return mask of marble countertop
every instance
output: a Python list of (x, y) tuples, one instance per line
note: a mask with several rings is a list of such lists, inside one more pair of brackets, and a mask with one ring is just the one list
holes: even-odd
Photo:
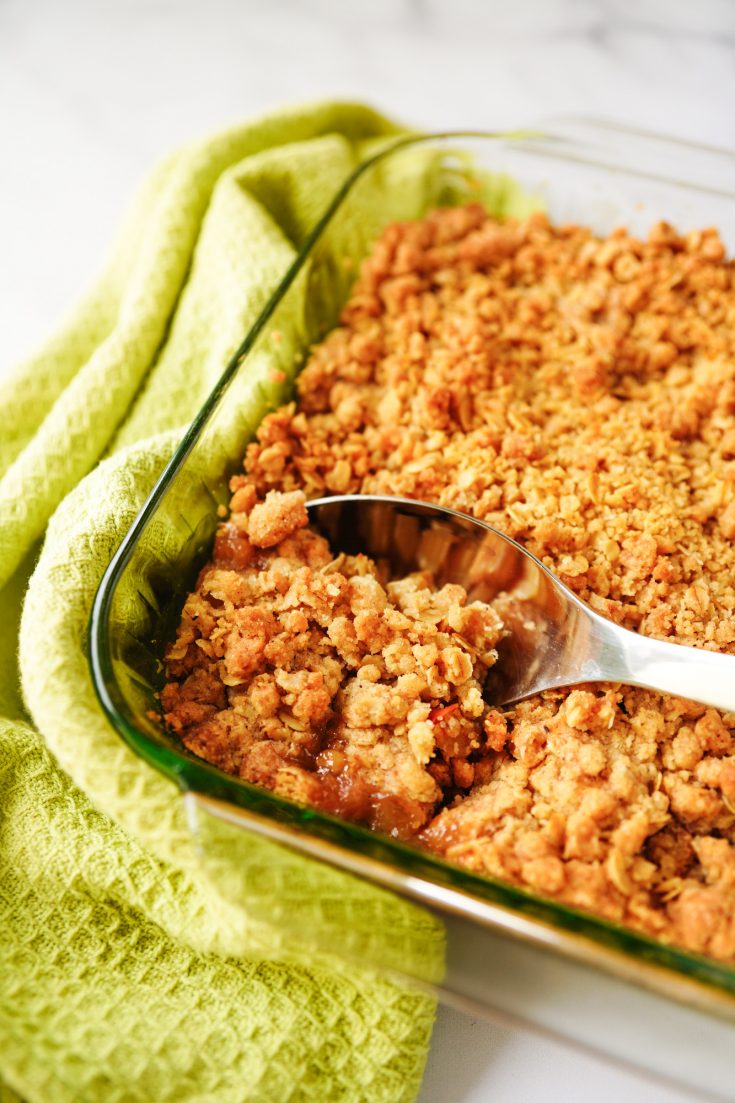
[[(417, 126), (503, 128), (538, 122), (561, 113), (597, 115), (717, 145), (735, 147), (735, 120), (731, 93), (735, 60), (735, 3), (725, 0), (525, 0), (513, 5), (501, 0), (279, 0), (107, 0), (1, 0), (0, 11), (0, 146), (4, 152), (0, 186), (0, 325), (0, 371), (7, 370), (55, 326), (95, 274), (132, 190), (161, 153), (192, 137), (285, 102), (334, 96), (363, 99)], [(557, 1044), (441, 1009), (420, 1103), (509, 1103), (522, 1100), (669, 1103), (683, 1096)]]

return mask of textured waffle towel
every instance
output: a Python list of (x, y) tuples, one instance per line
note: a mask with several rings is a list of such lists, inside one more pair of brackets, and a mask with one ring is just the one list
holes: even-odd
[(257, 1101), (409, 1101), (417, 1094), (430, 1036), (433, 1002), (385, 982), (246, 956), (253, 927), (237, 907), (212, 893), (199, 871), (176, 789), (131, 754), (103, 719), (90, 685), (83, 645), (90, 605), (103, 569), (170, 452), (334, 188), (373, 144), (394, 131), (393, 125), (362, 106), (331, 104), (281, 112), (188, 148), (164, 161), (144, 186), (104, 275), (59, 335), (0, 388), (0, 618), (0, 1051), (1, 1099), (19, 1094), (30, 1103), (131, 1103)]

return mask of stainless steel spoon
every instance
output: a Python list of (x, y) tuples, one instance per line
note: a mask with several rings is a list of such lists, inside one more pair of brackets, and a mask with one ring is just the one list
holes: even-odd
[(647, 638), (620, 627), (593, 611), (553, 575), (540, 561), (510, 538), (482, 522), (450, 509), (408, 499), (352, 494), (308, 502), (309, 522), (327, 537), (334, 552), (363, 553), (386, 564), (390, 577), (398, 577), (417, 570), (431, 569), (438, 586), (457, 582), (467, 589), (469, 600), (498, 601), (509, 634), (498, 647), (499, 660), (489, 673), (486, 698), (495, 705), (511, 704), (545, 689), (597, 681), (626, 683), (684, 697), (725, 710), (735, 711), (735, 657)]

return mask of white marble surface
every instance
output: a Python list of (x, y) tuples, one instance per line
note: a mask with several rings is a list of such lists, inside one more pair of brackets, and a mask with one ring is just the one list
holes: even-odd
[[(486, 0), (205, 0), (0, 0), (0, 371), (7, 369), (53, 327), (94, 275), (129, 194), (149, 165), (164, 151), (189, 138), (283, 102), (331, 96), (362, 98), (406, 120), (423, 127), (509, 127), (571, 112), (614, 118), (719, 145), (735, 146), (735, 113), (732, 108), (735, 61), (735, 5), (729, 0)], [(682, 1096), (549, 1042), (441, 1010), (420, 1103), (505, 1103), (530, 1101), (670, 1103)]]

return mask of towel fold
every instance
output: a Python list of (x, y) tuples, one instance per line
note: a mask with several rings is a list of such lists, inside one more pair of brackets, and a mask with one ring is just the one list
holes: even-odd
[[(107, 724), (94, 697), (85, 656), (86, 624), (100, 575), (172, 450), (338, 184), (368, 151), (398, 128), (363, 105), (325, 104), (280, 112), (183, 149), (160, 164), (142, 189), (104, 274), (60, 333), (0, 385), (4, 422), (0, 440), (0, 983), (0, 1098), (59, 1103), (228, 1103), (232, 1101), (411, 1101), (419, 1088), (433, 1020), (434, 1002), (394, 984), (343, 969), (268, 960), (262, 921), (205, 879), (176, 787), (136, 758)], [(437, 934), (419, 911), (364, 886), (339, 884), (345, 908), (371, 908), (375, 924), (415, 930), (438, 950)], [(315, 873), (288, 870), (302, 907), (316, 906), (336, 875)]]

